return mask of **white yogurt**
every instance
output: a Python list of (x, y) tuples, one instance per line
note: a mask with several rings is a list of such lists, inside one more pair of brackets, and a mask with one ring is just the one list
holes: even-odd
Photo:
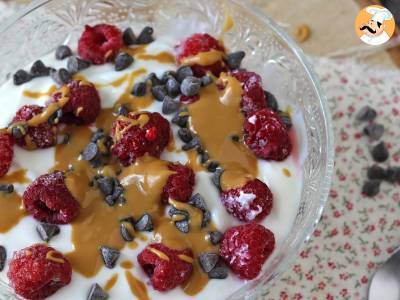
[[(290, 231), (297, 212), (301, 191), (302, 179), (298, 164), (290, 157), (283, 162), (275, 162), (259, 161), (259, 179), (267, 183), (274, 196), (273, 208), (270, 215), (261, 223), (274, 232), (277, 244), (274, 255), (280, 251), (280, 246)], [(148, 282), (147, 277), (138, 265), (136, 258), (145, 245), (142, 241), (136, 250), (126, 248), (122, 250), (120, 261), (131, 260), (136, 266), (130, 271), (137, 277), (146, 283), (150, 299), (215, 299), (216, 294), (221, 300), (246, 283), (238, 278), (231, 272), (226, 280), (210, 280), (205, 289), (194, 297), (188, 297), (179, 287), (166, 293), (160, 293), (154, 290)], [(71, 283), (48, 299), (71, 300), (86, 299), (87, 292), (90, 286), (96, 282), (103, 286), (115, 273), (120, 277), (114, 287), (109, 291), (110, 299), (135, 299), (131, 292), (125, 277), (125, 270), (118, 265), (112, 270), (104, 268), (93, 278), (86, 278), (75, 272)], [(23, 94), (24, 90), (39, 92), (46, 92), (55, 83), (48, 77), (34, 79), (30, 82), (20, 86), (14, 86), (11, 80), (0, 87), (0, 128), (5, 127), (9, 124), (16, 112), (22, 105), (29, 104), (44, 105), (48, 97), (37, 99), (26, 98)], [(217, 191), (211, 182), (211, 174), (204, 172), (196, 173), (196, 182), (195, 191), (203, 195), (212, 214), (212, 219), (218, 229), (223, 232), (230, 227), (241, 223), (227, 212), (221, 202)], [(119, 72), (115, 72), (112, 64), (91, 67), (81, 72), (83, 76), (93, 83), (104, 84), (112, 82), (126, 74), (142, 68), (160, 75), (167, 70), (176, 69), (174, 65), (159, 63), (155, 61), (147, 61), (135, 60), (134, 64), (126, 70)], [(27, 151), (15, 146), (15, 155), (13, 163), (13, 169), (28, 168), (28, 177), (32, 180), (41, 175), (47, 173), (49, 168), (54, 165), (54, 149)], [(6, 245), (9, 260), (13, 252), (36, 243), (42, 242), (35, 230), (37, 222), (29, 216), (21, 220), (15, 227), (5, 234), (0, 234), (0, 244)], [(61, 233), (50, 241), (49, 245), (63, 252), (74, 250), (71, 241), (71, 226), (65, 224), (61, 229)], [(103, 108), (112, 107), (125, 89), (128, 82), (117, 88), (108, 86), (99, 89)], [(158, 40), (147, 47), (147, 53), (156, 54), (162, 51), (173, 52), (173, 46), (176, 40), (165, 37)], [(188, 159), (184, 152), (163, 152), (162, 159), (186, 163)], [(65, 67), (66, 61), (57, 61), (52, 53), (40, 59), (48, 66), (55, 68)], [(146, 110), (161, 112), (161, 103), (156, 101)], [(182, 144), (177, 136), (177, 126), (172, 125), (178, 150)], [(7, 269), (0, 273), (0, 279), (7, 282)], [(282, 168), (290, 170), (292, 176), (288, 177), (283, 174)], [(26, 186), (16, 186), (18, 192), (22, 193)], [(142, 80), (145, 74), (135, 80)], [(169, 120), (173, 117), (167, 116)]]

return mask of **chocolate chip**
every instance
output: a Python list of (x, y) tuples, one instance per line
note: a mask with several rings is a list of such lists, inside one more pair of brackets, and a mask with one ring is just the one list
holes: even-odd
[(120, 232), (122, 239), (128, 242), (132, 242), (134, 240), (134, 236), (131, 233), (128, 227), (132, 226), (130, 224), (122, 223), (120, 225)]
[(34, 62), (30, 70), (30, 75), (31, 73), (32, 77), (37, 77), (48, 76), (50, 73), (50, 69), (47, 67), (45, 65), (41, 60), (38, 60)]
[(189, 231), (189, 221), (187, 220), (181, 220), (183, 221), (179, 221), (175, 222), (175, 226), (177, 229), (183, 233), (188, 233)]
[(0, 191), (3, 192), (8, 193), (12, 193), (14, 192), (14, 188), (13, 184), (0, 184)]
[(127, 46), (134, 45), (136, 42), (136, 36), (133, 31), (132, 28), (128, 27), (130, 28), (125, 29), (123, 33), (123, 40), (125, 45)]
[(98, 129), (93, 135), (91, 139), (91, 142), (95, 143), (99, 140), (104, 138), (105, 136), (104, 130), (102, 129)]
[(189, 76), (193, 76), (193, 72), (191, 68), (188, 66), (183, 66), (179, 68), (178, 67), (176, 79), (179, 81), (177, 82), (182, 82), (183, 80)]
[(221, 232), (217, 231), (213, 231), (209, 233), (210, 240), (213, 245), (218, 245), (222, 239), (223, 235)]
[(210, 172), (215, 172), (219, 166), (219, 163), (217, 162), (211, 161), (207, 166), (207, 170)]
[(169, 79), (172, 78), (176, 79), (176, 75), (177, 75), (175, 71), (169, 70), (167, 71), (166, 71), (162, 74), (161, 79), (162, 84), (166, 84)]
[(211, 279), (223, 279), (227, 278), (228, 274), (228, 269), (226, 265), (220, 260), (219, 260), (215, 267), (208, 273), (208, 277)]
[(36, 226), (36, 229), (41, 239), (46, 242), (49, 242), (52, 238), (60, 233), (60, 229), (58, 225), (45, 223), (41, 223)]
[(178, 110), (180, 106), (180, 102), (175, 100), (168, 96), (167, 95), (164, 99), (162, 107), (162, 113), (167, 115), (175, 112), (178, 111)]
[(290, 129), (292, 126), (292, 121), (289, 113), (282, 111), (278, 111), (278, 115), (279, 115), (282, 121), (285, 125), (287, 129)]
[(219, 191), (221, 191), (221, 177), (224, 171), (222, 168), (217, 168), (213, 175), (211, 180), (214, 185), (216, 186)]
[(393, 183), (398, 182), (400, 182), (400, 167), (388, 167), (388, 169), (386, 171), (386, 177), (385, 179), (389, 182)]
[(58, 124), (63, 114), (63, 112), (61, 108), (60, 108), (49, 117), (48, 122), (49, 124), (54, 125)]
[(377, 180), (369, 180), (365, 182), (364, 183), (362, 189), (362, 193), (365, 195), (369, 197), (373, 197), (377, 195), (379, 193), (380, 189), (380, 185), (381, 181)]
[(25, 83), (30, 81), (32, 78), (32, 77), (29, 73), (24, 70), (20, 69), (13, 75), (13, 81), (14, 85), (21, 85)]
[(100, 252), (105, 266), (110, 269), (114, 268), (118, 259), (120, 256), (120, 251), (116, 249), (110, 248), (106, 246), (101, 246), (100, 248)]
[(126, 222), (131, 223), (134, 227), (135, 222), (134, 218), (131, 216), (124, 216), (126, 217), (122, 217), (118, 220), (121, 222)]
[(68, 144), (69, 144), (70, 139), (70, 135), (68, 134), (66, 134), (62, 136), (61, 144), (67, 145)]
[(230, 137), (233, 142), (239, 142), (240, 140), (240, 136), (236, 135), (231, 135)]
[(201, 81), (200, 79), (193, 76), (187, 76), (182, 82), (180, 88), (182, 94), (186, 96), (193, 96), (198, 94), (200, 90), (201, 86)]
[(373, 147), (371, 151), (371, 154), (374, 160), (378, 162), (383, 162), (387, 160), (389, 156), (389, 152), (387, 148), (386, 147), (384, 142), (380, 142), (380, 143)]
[(89, 68), (91, 64), (91, 62), (79, 58), (75, 56), (73, 56), (69, 58), (67, 62), (67, 69), (70, 74), (75, 74), (82, 70)]
[(140, 218), (136, 223), (134, 227), (135, 229), (136, 230), (140, 232), (145, 231), (152, 231), (153, 229), (153, 224), (152, 219), (150, 215), (145, 213)]
[(266, 100), (266, 106), (272, 110), (276, 112), (277, 112), (279, 107), (278, 108), (278, 103), (274, 95), (269, 92), (265, 90), (264, 89), (264, 93)]
[(120, 116), (127, 116), (129, 114), (129, 110), (128, 109), (125, 105), (120, 105), (122, 106), (119, 106), (117, 113)]
[(136, 43), (140, 45), (143, 44), (148, 44), (154, 41), (154, 39), (152, 36), (152, 35), (154, 31), (152, 27), (146, 26), (141, 32), (138, 37), (136, 41)]
[(105, 197), (105, 202), (111, 207), (115, 205), (116, 203), (116, 199), (111, 195), (109, 195)]
[(131, 94), (137, 97), (141, 97), (145, 95), (147, 90), (147, 87), (145, 82), (137, 82), (139, 83), (135, 83), (132, 89)]
[(180, 85), (178, 81), (173, 77), (172, 76), (167, 80), (166, 85), (166, 89), (169, 96), (173, 98), (178, 96), (180, 92)]
[(105, 300), (109, 298), (109, 295), (103, 290), (101, 286), (96, 283), (94, 284), (93, 284), (89, 290), (88, 297), (87, 295), (87, 300)]
[(205, 273), (209, 273), (216, 265), (219, 259), (219, 255), (215, 253), (203, 253), (198, 256), (198, 260), (200, 265), (202, 269)]
[(206, 163), (209, 159), (210, 158), (208, 153), (206, 152), (204, 152), (198, 155), (200, 155), (200, 161), (202, 164)]
[(178, 135), (181, 140), (185, 143), (186, 143), (190, 142), (193, 138), (191, 131), (187, 128), (180, 128), (178, 131)]
[(168, 214), (171, 218), (175, 215), (182, 215), (186, 217), (187, 218), (189, 218), (189, 214), (188, 212), (183, 210), (179, 210), (174, 207), (171, 207), (168, 212)]
[(96, 143), (90, 142), (85, 148), (82, 153), (82, 158), (87, 161), (91, 161), (98, 157), (99, 153), (99, 149)]
[(115, 180), (114, 181), (114, 187), (115, 187), (113, 191), (112, 195), (115, 199), (119, 198), (123, 195), (124, 189), (120, 184), (119, 186), (119, 182)]
[(23, 138), (26, 134), (27, 130), (28, 129), (26, 125), (11, 125), (11, 134), (15, 139), (19, 139)]
[(152, 86), (157, 86), (162, 84), (160, 80), (158, 78), (155, 73), (149, 73), (151, 74), (147, 75), (145, 81), (150, 81)]
[(374, 123), (370, 124), (368, 124), (363, 130), (364, 134), (366, 135), (373, 140), (378, 140), (383, 136), (384, 132), (384, 126), (380, 124)]
[(225, 59), (225, 63), (227, 64), (230, 69), (239, 69), (243, 59), (244, 59), (245, 55), (246, 55), (244, 51), (236, 51), (238, 52), (234, 52), (227, 55)]
[(61, 69), (53, 71), (51, 71), (50, 75), (53, 80), (59, 85), (61, 86), (67, 84), (72, 78), (71, 74), (66, 70), (66, 69), (62, 68)]
[(167, 95), (167, 91), (165, 86), (159, 85), (157, 86), (153, 86), (151, 89), (152, 94), (157, 101), (163, 101), (164, 99)]
[(96, 182), (97, 186), (104, 196), (108, 196), (113, 194), (114, 186), (114, 179), (111, 177), (101, 177), (96, 180)]
[(203, 211), (207, 211), (207, 207), (204, 198), (198, 193), (197, 193), (191, 197), (188, 203), (193, 206)]
[(210, 76), (206, 75), (201, 78), (201, 83), (203, 87), (210, 85), (213, 81), (213, 78)]
[(115, 70), (117, 71), (121, 71), (127, 68), (133, 64), (134, 60), (134, 58), (130, 55), (127, 53), (122, 52), (118, 54), (115, 59)]
[(58, 46), (55, 52), (55, 56), (57, 60), (62, 60), (72, 55), (72, 51), (71, 50), (68, 46), (64, 45), (59, 45), (61, 46)]
[(189, 114), (187, 110), (187, 108), (182, 108), (184, 109), (179, 110), (179, 112), (173, 117), (172, 122), (173, 123), (177, 125), (182, 128), (188, 127), (187, 126), (188, 121), (189, 117)]
[(364, 107), (360, 109), (360, 110), (356, 115), (355, 117), (357, 121), (371, 121), (375, 119), (377, 115), (377, 113), (374, 109), (369, 106), (364, 106)]
[(200, 147), (201, 145), (199, 138), (196, 136), (194, 136), (192, 140), (188, 143), (187, 143), (182, 146), (182, 150), (186, 151), (196, 148)]
[(204, 211), (203, 212), (202, 220), (201, 227), (202, 228), (208, 227), (207, 226), (211, 219), (211, 212), (208, 210)]
[(6, 248), (5, 247), (0, 245), (0, 272), (3, 271), (6, 264), (7, 256)]

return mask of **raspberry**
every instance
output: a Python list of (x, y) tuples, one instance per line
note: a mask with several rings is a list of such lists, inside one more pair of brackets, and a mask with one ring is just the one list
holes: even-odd
[[(211, 51), (212, 50), (217, 50), (225, 53), (224, 47), (220, 44), (218, 40), (208, 34), (194, 34), (185, 40), (179, 45), (177, 47), (177, 60), (179, 64), (184, 58), (197, 55), (198, 53)], [(193, 65), (192, 67), (191, 65), (194, 75), (198, 77), (204, 76), (208, 71), (212, 72), (217, 78), (221, 72), (226, 70), (225, 66), (221, 60), (211, 65), (207, 66)]]
[(43, 244), (37, 244), (15, 252), (9, 265), (9, 269), (7, 275), (16, 293), (26, 299), (43, 299), (55, 293), (61, 288), (67, 285), (71, 282), (72, 270), (70, 263), (62, 254), (54, 249)]
[(74, 217), (79, 213), (79, 204), (69, 191), (65, 183), (64, 174), (58, 170), (52, 173), (43, 175), (39, 177), (28, 186), (23, 195), (23, 200), (25, 208), (36, 220), (43, 222), (54, 224), (67, 224), (71, 222)]
[(262, 109), (257, 112), (246, 119), (244, 123), (244, 138), (245, 142), (255, 155), (266, 160), (271, 160), (282, 161), (290, 155), (292, 149), (292, 145), (286, 127), (279, 116), (274, 112), (268, 109)]
[(2, 177), (7, 174), (11, 166), (14, 154), (14, 148), (13, 150), (14, 142), (10, 135), (6, 134), (0, 134), (0, 177)]
[(266, 108), (266, 100), (264, 91), (262, 87), (262, 80), (260, 76), (254, 72), (250, 72), (242, 70), (240, 70), (229, 73), (239, 81), (243, 83), (243, 91), (241, 103), (242, 112), (243, 112), (245, 116), (249, 116), (254, 113), (261, 109)]
[[(16, 143), (20, 146), (24, 148), (32, 150), (33, 149), (39, 148), (39, 149), (52, 147), (56, 144), (57, 140), (56, 136), (57, 134), (57, 127), (48, 123), (49, 122), (45, 121), (37, 126), (28, 126), (26, 131), (26, 135), (19, 138), (15, 138)], [(45, 108), (37, 105), (25, 105), (20, 108), (13, 119), (11, 123), (25, 122), (30, 120), (37, 115), (41, 114)]]
[(274, 250), (275, 244), (274, 234), (263, 226), (256, 223), (247, 224), (233, 227), (226, 231), (223, 237), (220, 248), (220, 255), (229, 266), (234, 273), (239, 276), (239, 278), (248, 280), (253, 279), (258, 276), (264, 263)]
[(172, 289), (185, 282), (190, 276), (193, 271), (193, 264), (187, 261), (193, 260), (193, 255), (190, 249), (181, 250), (181, 251), (171, 249), (158, 242), (157, 244), (151, 244), (140, 253), (137, 258), (139, 263), (145, 272), (150, 277), (150, 281), (154, 289), (164, 292)]
[(169, 176), (168, 180), (166, 184), (163, 189), (163, 192), (161, 198), (164, 203), (168, 203), (169, 198), (182, 202), (188, 202), (192, 194), (195, 181), (195, 175), (192, 169), (178, 163), (173, 164), (169, 164), (168, 169), (177, 173)]
[(104, 24), (100, 24), (93, 27), (86, 25), (85, 29), (80, 38), (78, 44), (78, 52), (81, 57), (82, 58), (90, 61), (94, 64), (103, 64), (113, 59), (119, 51), (123, 46), (123, 42), (122, 33), (118, 28), (112, 25)]
[(228, 212), (240, 220), (245, 222), (260, 221), (269, 214), (272, 208), (273, 196), (270, 190), (266, 184), (258, 179), (254, 179), (246, 183), (243, 187), (221, 192), (221, 199)]
[[(69, 82), (66, 88), (68, 88), (65, 96), (69, 98), (68, 102), (62, 107), (63, 114), (61, 121), (65, 123), (72, 124), (89, 124), (95, 121), (100, 112), (101, 108), (101, 103), (99, 95), (95, 87), (92, 83), (87, 82), (78, 80)], [(49, 103), (59, 101), (62, 96), (62, 92), (56, 92), (52, 97)]]
[(123, 165), (127, 166), (135, 162), (137, 158), (141, 157), (147, 153), (152, 156), (159, 157), (164, 149), (168, 145), (170, 138), (170, 129), (169, 122), (158, 113), (142, 112), (138, 113), (131, 113), (126, 117), (121, 116), (114, 121), (111, 133), (114, 143), (112, 149), (112, 153), (119, 158)]
[(199, 100), (200, 98), (200, 96), (198, 94), (193, 96), (189, 96), (181, 95), (180, 98), (180, 102), (184, 104), (191, 104)]

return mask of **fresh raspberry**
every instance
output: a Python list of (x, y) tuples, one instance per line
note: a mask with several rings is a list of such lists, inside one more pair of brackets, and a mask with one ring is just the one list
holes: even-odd
[[(179, 251), (167, 247), (160, 243), (151, 244), (140, 253), (137, 258), (139, 263), (145, 272), (150, 277), (150, 281), (154, 289), (164, 292), (172, 289), (182, 284), (189, 278), (193, 271), (193, 264), (187, 261), (193, 259), (193, 255), (191, 250), (187, 249)], [(162, 257), (155, 252), (161, 252), (162, 255), (167, 257)]]
[[(57, 127), (54, 125), (50, 125), (47, 120), (37, 126), (28, 126), (27, 130), (25, 135), (20, 138), (15, 138), (16, 143), (20, 146), (32, 150), (37, 148), (41, 149), (44, 148), (48, 148), (54, 146), (57, 141), (56, 134), (57, 136)], [(30, 120), (37, 115), (41, 114), (45, 108), (37, 105), (25, 105), (20, 108), (11, 122), (14, 123), (25, 122)]]
[(281, 161), (287, 158), (291, 154), (292, 146), (286, 127), (279, 116), (271, 110), (267, 109), (262, 109), (257, 112), (246, 119), (244, 123), (244, 138), (245, 142), (255, 155), (263, 159)]
[(94, 64), (103, 64), (113, 59), (119, 51), (123, 46), (123, 42), (122, 33), (118, 28), (112, 25), (104, 24), (100, 24), (93, 27), (86, 25), (85, 29), (80, 38), (78, 44), (78, 53), (83, 59), (91, 61)]
[(266, 108), (266, 100), (264, 91), (262, 85), (262, 80), (260, 76), (254, 72), (250, 72), (242, 70), (239, 70), (229, 73), (233, 76), (239, 81), (243, 83), (243, 92), (241, 102), (241, 109), (245, 116), (249, 116), (254, 113), (261, 109)]
[(192, 169), (188, 167), (178, 163), (168, 164), (168, 169), (177, 173), (169, 176), (166, 184), (163, 189), (163, 192), (161, 198), (164, 203), (168, 203), (169, 198), (182, 202), (188, 202), (192, 194), (195, 181), (195, 175)]
[(200, 98), (200, 96), (198, 94), (193, 96), (189, 96), (181, 95), (180, 98), (180, 102), (182, 102), (184, 104), (191, 104), (199, 100)]
[(275, 245), (275, 241), (274, 234), (263, 226), (256, 223), (251, 223), (234, 227), (233, 227), (226, 231), (223, 237), (220, 247), (220, 255), (223, 259), (230, 267), (232, 271), (242, 279), (251, 280), (258, 276), (266, 259), (270, 256), (274, 249)]
[[(225, 50), (218, 40), (208, 34), (194, 34), (185, 40), (177, 46), (177, 60), (179, 64), (181, 63), (184, 58), (197, 55), (198, 53), (211, 51), (212, 50), (217, 50), (225, 53)], [(207, 66), (193, 65), (192, 68), (194, 75), (198, 77), (204, 76), (208, 71), (213, 73), (217, 78), (221, 72), (227, 70), (222, 60), (211, 65)]]
[(79, 213), (79, 204), (69, 191), (65, 183), (64, 173), (57, 171), (53, 172), (53, 173), (42, 175), (35, 180), (28, 186), (23, 195), (23, 200), (25, 208), (36, 220), (43, 222), (54, 224), (67, 224), (71, 222), (74, 217)]
[[(119, 117), (114, 123), (111, 133), (114, 143), (112, 149), (112, 153), (119, 158), (123, 165), (127, 166), (135, 162), (137, 158), (141, 157), (147, 153), (152, 156), (159, 157), (164, 149), (168, 145), (170, 138), (170, 127), (169, 122), (158, 113), (143, 112), (137, 113), (132, 112), (126, 117)], [(146, 122), (143, 124), (142, 120)]]
[(13, 150), (14, 142), (10, 135), (6, 134), (0, 134), (0, 177), (2, 177), (7, 174), (11, 166), (14, 154), (14, 148)]
[(46, 298), (55, 293), (61, 288), (67, 285), (71, 282), (72, 270), (70, 263), (62, 254), (54, 249), (43, 244), (37, 244), (15, 252), (9, 265), (9, 269), (7, 275), (13, 288), (17, 294), (25, 299), (37, 300)]
[[(75, 80), (68, 83), (65, 96), (69, 98), (68, 102), (62, 107), (63, 115), (60, 122), (71, 124), (89, 124), (95, 121), (100, 112), (101, 108), (101, 103), (99, 95), (94, 85), (85, 81)], [(62, 96), (62, 92), (61, 91), (54, 93), (50, 102), (50, 103), (59, 101)]]
[(246, 222), (260, 221), (269, 214), (272, 208), (273, 200), (273, 196), (270, 190), (266, 184), (258, 179), (253, 179), (255, 180), (248, 181), (243, 187), (221, 192), (221, 199), (228, 212), (240, 220)]

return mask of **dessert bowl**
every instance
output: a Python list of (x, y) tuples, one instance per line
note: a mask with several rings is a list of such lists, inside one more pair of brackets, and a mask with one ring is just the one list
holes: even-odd
[[(285, 239), (279, 241), (273, 255), (265, 264), (261, 275), (256, 279), (249, 282), (229, 296), (228, 299), (252, 299), (266, 291), (273, 280), (286, 270), (312, 233), (321, 215), (329, 190), (333, 167), (333, 137), (331, 120), (326, 100), (320, 88), (318, 81), (300, 49), (272, 20), (261, 14), (254, 8), (237, 0), (215, 1), (202, 1), (186, 0), (182, 1), (146, 0), (131, 1), (127, 0), (102, 1), (98, 0), (77, 1), (43, 0), (35, 2), (6, 23), (1, 26), (0, 37), (4, 43), (0, 50), (0, 57), (4, 63), (0, 71), (0, 85), (4, 83), (12, 73), (36, 59), (53, 51), (57, 46), (66, 42), (75, 44), (85, 24), (110, 23), (115, 24), (122, 28), (130, 26), (137, 32), (146, 25), (152, 26), (158, 36), (172, 32), (178, 40), (196, 32), (207, 32), (217, 36), (222, 33), (228, 15), (233, 21), (233, 28), (224, 34), (224, 45), (231, 50), (244, 50), (247, 54), (244, 63), (247, 68), (260, 74), (266, 87), (283, 105), (292, 107), (293, 124), (296, 129), (296, 137), (295, 149), (301, 171), (301, 195), (293, 223)], [(13, 295), (6, 286), (0, 288), (0, 299), (12, 299)]]

